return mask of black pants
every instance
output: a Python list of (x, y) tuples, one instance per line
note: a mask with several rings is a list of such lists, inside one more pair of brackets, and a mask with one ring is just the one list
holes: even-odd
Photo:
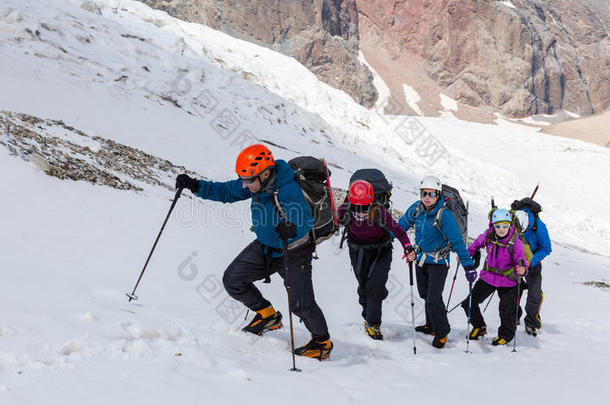
[[(303, 322), (312, 335), (319, 337), (324, 337), (328, 335), (327, 323), (323, 314), (315, 300), (312, 281), (312, 251), (308, 246), (288, 253), (287, 257), (289, 277), (290, 299), (293, 311)], [(264, 245), (257, 241), (253, 241), (237, 256), (224, 273), (223, 282), (226, 290), (231, 297), (239, 301), (251, 310), (256, 311), (272, 305), (262, 295), (253, 282), (266, 278)], [(284, 279), (284, 285), (287, 286), (286, 279), (284, 258), (271, 258), (269, 271), (271, 275), (276, 272)]]
[[(527, 285), (527, 299), (525, 305), (526, 316), (524, 320), (526, 326), (537, 328), (541, 328), (541, 322), (540, 311), (543, 299), (543, 293), (541, 287), (542, 282), (541, 271), (541, 262), (534, 267), (529, 269), (527, 276), (525, 278)], [(522, 311), (519, 307), (519, 318), (521, 315)], [(521, 295), (523, 295), (523, 288), (521, 291)]]
[(358, 248), (356, 244), (349, 243), (349, 251), (351, 262), (358, 284), (357, 292), (359, 297), (359, 302), (362, 307), (362, 316), (369, 324), (376, 325), (381, 324), (382, 316), (382, 301), (389, 295), (386, 286), (392, 260), (392, 245), (388, 244), (379, 248), (365, 249)]
[(448, 321), (446, 308), (443, 299), (442, 295), (449, 268), (448, 266), (435, 264), (424, 263), (422, 267), (416, 265), (417, 286), (420, 297), (425, 300), (425, 306), (426, 324), (430, 326), (436, 336), (444, 337), (450, 333), (450, 326)]
[[(511, 287), (495, 287), (480, 279), (473, 286), (471, 305), (471, 323), (475, 329), (486, 325), (480, 309), (480, 304), (484, 302), (493, 292), (497, 290), (500, 301), (499, 306), (499, 312), (501, 323), (498, 332), (498, 337), (503, 338), (507, 341), (511, 341), (514, 337), (516, 328), (516, 324), (517, 286)], [(468, 317), (468, 298), (462, 302), (462, 307)]]

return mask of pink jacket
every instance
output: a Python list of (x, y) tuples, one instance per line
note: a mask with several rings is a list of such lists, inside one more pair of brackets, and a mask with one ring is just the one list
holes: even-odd
[[(513, 246), (513, 253), (511, 257), (508, 247), (499, 246), (491, 242), (488, 238), (488, 233), (493, 241), (495, 238), (495, 232), (492, 225), (489, 229), (477, 237), (475, 241), (468, 247), (468, 252), (471, 256), (481, 248), (485, 247), (487, 252), (486, 264), (490, 267), (502, 270), (506, 270), (517, 267), (521, 263), (527, 263), (525, 257), (523, 245), (520, 239), (515, 235)], [(480, 278), (489, 284), (495, 287), (512, 287), (516, 285), (516, 281), (512, 280), (505, 276), (499, 273), (482, 270), (480, 274)], [(508, 235), (502, 239), (497, 241), (506, 245), (515, 231), (512, 225)], [(527, 275), (527, 264), (525, 264), (526, 270)]]

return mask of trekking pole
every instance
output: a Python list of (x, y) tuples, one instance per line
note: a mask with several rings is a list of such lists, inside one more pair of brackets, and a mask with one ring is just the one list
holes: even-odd
[(149, 254), (133, 290), (131, 293), (125, 293), (128, 297), (130, 303), (132, 300), (136, 300), (139, 298), (134, 294), (141, 280), (149, 262), (159, 240), (169, 218), (182, 192), (183, 188), (178, 188), (168, 213), (165, 219), (157, 237)]
[(447, 311), (447, 313), (451, 313), (454, 310), (461, 305), (461, 302), (460, 302), (454, 306), (451, 310)]
[[(459, 261), (456, 266), (456, 270), (454, 275), (450, 292), (446, 306), (446, 310), (448, 314), (449, 313), (454, 310), (453, 309), (457, 308), (457, 306), (451, 309), (452, 310), (447, 310), (448, 307), (451, 299), (452, 293), (457, 276), (458, 270), (460, 265)], [(467, 246), (468, 238), (468, 225), (469, 205), (469, 201), (467, 201), (466, 204), (466, 240), (464, 240), (464, 241)]]
[(414, 356), (416, 353), (416, 346), (415, 323), (414, 306), (413, 285), (413, 263), (410, 261), (408, 262), (409, 268), (410, 286), (411, 302), (412, 324), (412, 328), (413, 348)]
[[(453, 288), (454, 290), (454, 285), (456, 280), (458, 271), (460, 265), (459, 261), (456, 266), (456, 268), (451, 287), (450, 292), (448, 299), (446, 308), (448, 308), (451, 299)], [(447, 310), (447, 313), (451, 312)]]
[[(292, 313), (291, 294), (290, 295), (291, 289), (289, 279), (288, 252), (288, 239), (282, 239), (283, 246), (282, 244), (283, 251), (285, 271), (285, 285), (287, 293), (288, 301), (289, 320), (290, 332), (290, 336), (292, 359), (292, 367), (289, 371), (300, 372), (302, 371), (296, 367), (295, 353), (294, 336)], [(282, 221), (289, 222), (285, 210), (281, 206), (277, 194), (273, 194), (274, 202), (277, 209), (279, 215)]]
[(534, 190), (530, 198), (533, 200), (539, 188), (539, 183), (537, 183), (537, 185)]
[(469, 286), (468, 307), (468, 320), (466, 338), (466, 353), (471, 353), (469, 349), (469, 333), (471, 318), (471, 312), (472, 292), (472, 287), (473, 283), (469, 281)]
[(485, 312), (489, 305), (495, 293), (495, 289), (492, 293), (492, 294), (489, 299), (483, 311), (484, 312)]
[(295, 352), (294, 335), (292, 313), (292, 306), (290, 296), (290, 290), (288, 261), (287, 257), (288, 249), (288, 244), (287, 239), (283, 239), (283, 253), (284, 257), (285, 273), (286, 287), (288, 299), (289, 322), (290, 330), (290, 336), (292, 359), (292, 367), (289, 371), (297, 372), (301, 372), (301, 369), (296, 368)]
[[(520, 293), (521, 281), (521, 277), (522, 276), (518, 275), (517, 280), (517, 295), (516, 304), (517, 304), (515, 312), (515, 333), (512, 352), (517, 352), (516, 348), (517, 336), (517, 330), (518, 314), (520, 303)], [(525, 267), (522, 258), (520, 261), (521, 266)]]

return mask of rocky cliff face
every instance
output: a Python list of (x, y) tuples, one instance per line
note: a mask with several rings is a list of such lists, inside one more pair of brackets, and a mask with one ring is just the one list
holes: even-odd
[(450, 107), (451, 113), (461, 118), (486, 122), (494, 119), (493, 111), (512, 117), (521, 117), (567, 110), (583, 115), (605, 111), (610, 105), (610, 8), (607, 0), (307, 0), (140, 0), (186, 21), (202, 23), (235, 36), (269, 46), (300, 61), (324, 82), (349, 94), (361, 105), (372, 107), (378, 97), (370, 71), (357, 60), (359, 48), (388, 85), (392, 95), (385, 112), (436, 116), (448, 112), (442, 94), (456, 100), (458, 107)]
[(610, 40), (608, 34), (610, 23), (610, 10), (607, 0), (516, 0), (508, 1), (460, 0), (357, 0), (362, 50), (369, 61), (388, 83), (397, 104), (403, 103), (402, 82), (414, 87), (422, 99), (420, 106), (423, 114), (432, 115), (443, 109), (438, 94), (443, 92), (465, 106), (482, 107), (514, 117), (553, 113), (562, 108), (584, 115), (604, 111), (610, 104)]
[(173, 16), (187, 21), (201, 23), (240, 38), (267, 45), (283, 53), (294, 57), (307, 67), (322, 81), (349, 94), (357, 102), (367, 107), (371, 107), (377, 98), (377, 92), (372, 83), (372, 75), (368, 68), (358, 61), (359, 40), (358, 29), (358, 14), (355, 0), (258, 0), (254, 1), (234, 0), (140, 0), (150, 6), (164, 11)]

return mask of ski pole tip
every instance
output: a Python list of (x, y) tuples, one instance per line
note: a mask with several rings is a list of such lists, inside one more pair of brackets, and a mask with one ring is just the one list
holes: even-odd
[(132, 293), (126, 293), (126, 296), (129, 298), (129, 302), (133, 301), (131, 300), (136, 300), (138, 299), (137, 295), (136, 295)]

